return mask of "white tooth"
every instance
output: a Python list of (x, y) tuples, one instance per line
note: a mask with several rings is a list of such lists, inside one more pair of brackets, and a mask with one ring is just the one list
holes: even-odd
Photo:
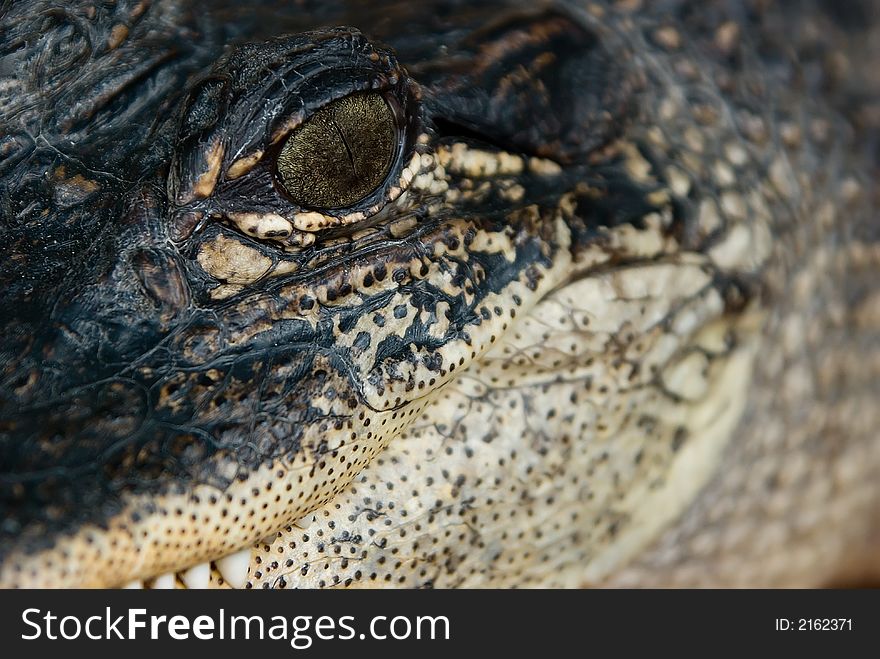
[(151, 588), (154, 589), (174, 589), (175, 585), (175, 573), (167, 573), (157, 577), (153, 580)]
[(301, 529), (307, 529), (314, 521), (314, 514), (308, 514), (297, 520), (293, 524)]
[(140, 580), (134, 580), (124, 585), (122, 589), (144, 589), (144, 582)]
[(250, 547), (224, 557), (215, 561), (215, 565), (227, 583), (232, 587), (238, 589), (242, 588), (246, 585), (251, 552)]
[(192, 567), (180, 574), (182, 580), (189, 589), (204, 589), (208, 587), (210, 576), (210, 563), (203, 563)]

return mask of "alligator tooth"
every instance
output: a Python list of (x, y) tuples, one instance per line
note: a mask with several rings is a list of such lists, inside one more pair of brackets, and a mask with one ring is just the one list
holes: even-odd
[(184, 572), (180, 573), (181, 578), (188, 588), (193, 589), (204, 589), (208, 587), (210, 576), (210, 563), (201, 563), (190, 568)]
[(238, 589), (243, 588), (246, 583), (251, 552), (250, 548), (247, 548), (226, 556), (215, 561), (215, 565), (227, 583), (232, 587)]
[(153, 579), (151, 586), (152, 589), (174, 589), (175, 585), (175, 573), (166, 573)]
[(293, 525), (301, 529), (307, 529), (314, 521), (314, 514), (308, 514), (293, 522)]
[(144, 589), (144, 582), (140, 580), (134, 580), (124, 585), (122, 589)]

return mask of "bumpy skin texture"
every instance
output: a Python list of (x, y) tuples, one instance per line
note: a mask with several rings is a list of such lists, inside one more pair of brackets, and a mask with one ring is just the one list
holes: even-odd
[[(877, 208), (877, 9), (871, 4), (698, 1), (290, 3), (141, 2), (5, 3), (0, 58), (0, 585), (113, 586), (175, 572), (252, 545), (249, 587), (400, 586), (823, 585), (876, 576), (880, 538), (880, 416), (880, 306)], [(395, 113), (400, 141), (388, 176), (375, 192), (345, 209), (300, 208), (279, 185), (275, 160), (287, 136), (329, 102), (367, 90), (381, 93)]]

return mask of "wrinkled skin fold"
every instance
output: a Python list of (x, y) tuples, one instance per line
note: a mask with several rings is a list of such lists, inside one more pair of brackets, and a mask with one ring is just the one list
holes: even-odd
[(0, 60), (0, 586), (113, 586), (134, 583), (250, 587), (815, 586), (875, 579), (880, 571), (880, 417), (880, 306), (876, 176), (878, 148), (877, 11), (871, 4), (728, 2), (389, 2), (219, 3), (147, 0), (115, 3), (4, 3)]

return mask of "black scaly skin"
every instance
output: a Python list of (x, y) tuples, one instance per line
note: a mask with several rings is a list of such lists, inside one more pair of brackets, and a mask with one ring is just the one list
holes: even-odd
[[(750, 58), (760, 58), (773, 78), (792, 80), (792, 89), (825, 89), (873, 163), (877, 148), (866, 94), (861, 98), (825, 71), (792, 66), (794, 44), (780, 44), (771, 28), (793, 14), (786, 4), (766, 12), (748, 3), (651, 2), (629, 19), (644, 26), (645, 42), (627, 42), (614, 24), (586, 23), (582, 7), (531, 7), (512, 2), (341, 2), (230, 3), (186, 2), (5, 2), (0, 43), (0, 194), (0, 560), (62, 547), (85, 528), (108, 529), (120, 518), (134, 525), (204, 484), (221, 495), (262, 467), (317, 463), (341, 447), (358, 414), (408, 409), (419, 391), (453, 379), (443, 346), (470, 345), (475, 328), (491, 326), (485, 303), (497, 294), (525, 310), (564, 279), (554, 273), (562, 254), (577, 256), (595, 242), (598, 230), (641, 224), (656, 209), (643, 182), (631, 179), (612, 147), (653, 101), (658, 83), (638, 63), (651, 57), (652, 29), (673, 16), (686, 40), (709, 42), (720, 24), (734, 20), (746, 36), (744, 50), (718, 54), (705, 66), (730, 77), (718, 82), (736, 107), (764, 96)], [(297, 112), (302, 120), (333, 99), (378, 86), (402, 112), (402, 153), (385, 185), (348, 212), (381, 204), (412, 156), (454, 142), (556, 162), (556, 176), (527, 170), (512, 175), (526, 196), (516, 199), (497, 192), (430, 205), (437, 193), (415, 191), (366, 220), (322, 229), (313, 244), (253, 238), (228, 218), (232, 212), (289, 215), (295, 211), (274, 178), (272, 134)], [(185, 567), (256, 540), (292, 521), (276, 511), (270, 520), (242, 522), (242, 534), (165, 561), (155, 560), (146, 572), (108, 569), (105, 585)], [(447, 303), (448, 327), (438, 336), (418, 314), (402, 335), (375, 330), (341, 340), (361, 319), (385, 310), (399, 291), (425, 314)], [(218, 276), (204, 248), (242, 242), (284, 274)], [(728, 273), (717, 280), (732, 313), (761, 294), (755, 274)], [(346, 462), (346, 478), (316, 483), (293, 518), (332, 499), (375, 452)], [(721, 237), (695, 235), (695, 210), (682, 206), (666, 231), (683, 245), (700, 252)], [(603, 194), (574, 193), (574, 212), (566, 217), (568, 244), (561, 243), (549, 219), (582, 180)], [(512, 252), (467, 251), (480, 233), (511, 236)], [(235, 160), (259, 149), (267, 154), (260, 164), (235, 179), (225, 175)], [(212, 166), (210, 144), (223, 143), (222, 162), (205, 195), (193, 191)], [(427, 269), (433, 261), (452, 274), (452, 288), (443, 290)], [(388, 228), (399, 216), (417, 220), (402, 236)], [(27, 583), (19, 561), (0, 583)], [(828, 20), (844, 31), (854, 16), (845, 12)], [(535, 296), (514, 303), (513, 282)], [(549, 51), (554, 61), (527, 69)], [(369, 364), (361, 360), (367, 345), (376, 350)], [(384, 287), (351, 274), (366, 271)], [(351, 235), (365, 226), (377, 229), (364, 237)], [(519, 212), (534, 204), (536, 216)]]

